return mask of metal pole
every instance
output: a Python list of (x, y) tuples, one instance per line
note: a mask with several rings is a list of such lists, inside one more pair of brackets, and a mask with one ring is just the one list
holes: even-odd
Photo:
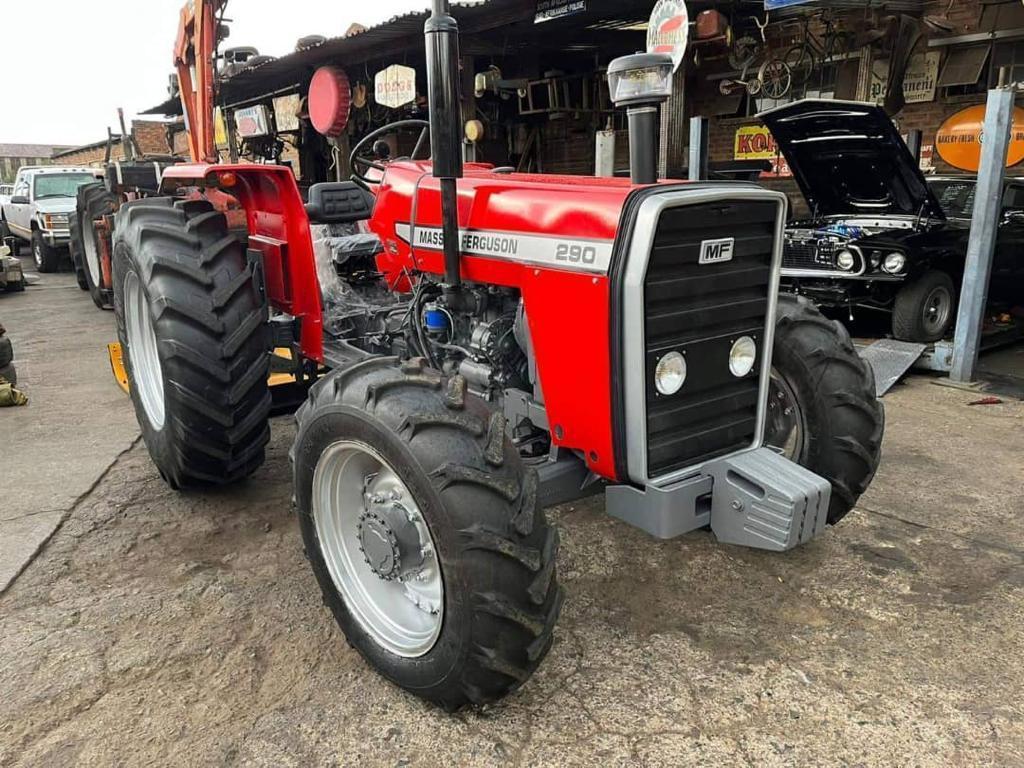
[(690, 121), (689, 146), (689, 159), (688, 178), (692, 181), (708, 180), (709, 133), (708, 129), (709, 125), (708, 119), (704, 117), (693, 117)]
[(998, 226), (1001, 214), (1006, 157), (1010, 139), (1015, 92), (1013, 88), (989, 90), (983, 127), (984, 135), (963, 281), (955, 331), (950, 379), (959, 382), (973, 382), (978, 358), (984, 313)]
[(445, 260), (445, 283), (449, 289), (456, 289), (461, 285), (459, 229), (457, 215), (457, 179), (463, 176), (461, 116), (461, 106), (459, 98), (459, 35), (457, 21), (449, 14), (449, 0), (432, 0), (432, 13), (425, 23), (425, 33), (431, 146), (432, 175), (440, 181), (443, 244)]

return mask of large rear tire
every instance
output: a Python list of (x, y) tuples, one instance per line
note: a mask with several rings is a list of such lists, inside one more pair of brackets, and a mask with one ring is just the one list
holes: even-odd
[(125, 204), (116, 215), (113, 266), (115, 315), (133, 402), (147, 448), (162, 476), (173, 487), (231, 483), (246, 477), (262, 464), (269, 435), (268, 419), (271, 403), (267, 380), (269, 362), (266, 309), (256, 285), (241, 242), (228, 231), (226, 218), (205, 201), (176, 201), (170, 198), (151, 198)]
[(879, 464), (884, 427), (884, 409), (875, 394), (874, 378), (869, 364), (858, 355), (846, 330), (840, 322), (826, 320), (807, 299), (784, 294), (779, 297), (765, 443), (831, 482), (832, 490), (828, 522), (833, 525), (847, 515), (870, 483)]
[[(462, 376), (445, 378), (416, 359), (400, 364), (393, 358), (376, 358), (332, 374), (317, 383), (297, 415), (298, 433), (291, 453), (295, 493), (306, 552), (327, 604), (350, 642), (381, 674), (412, 693), (450, 709), (497, 700), (525, 682), (547, 654), (563, 596), (554, 576), (559, 537), (538, 505), (536, 472), (524, 465), (505, 434), (504, 418), (468, 391)], [(429, 543), (423, 562), (407, 567), (407, 553), (417, 560)], [(366, 541), (366, 525), (375, 528), (377, 539)], [(427, 527), (416, 534), (405, 519)]]
[(77, 284), (82, 291), (89, 291), (89, 286), (85, 274), (85, 268), (82, 258), (82, 244), (81, 229), (79, 221), (79, 215), (77, 211), (70, 216), (69, 223), (69, 251), (76, 279)]
[(81, 261), (84, 278), (94, 304), (101, 309), (112, 309), (112, 298), (110, 286), (104, 284), (101, 260), (100, 255), (102, 251), (99, 233), (96, 229), (95, 222), (115, 212), (117, 207), (117, 198), (107, 190), (102, 182), (81, 186), (78, 191), (75, 219), (77, 220), (80, 232)]

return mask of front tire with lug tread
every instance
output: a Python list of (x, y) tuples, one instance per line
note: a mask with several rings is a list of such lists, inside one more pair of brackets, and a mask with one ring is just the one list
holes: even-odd
[[(548, 653), (563, 595), (554, 575), (559, 536), (538, 505), (536, 472), (525, 466), (506, 435), (504, 417), (468, 391), (462, 376), (446, 377), (426, 367), (422, 359), (373, 358), (320, 379), (297, 415), (298, 433), (291, 452), (295, 495), (307, 555), (325, 599), (350, 643), (384, 676), (416, 695), (450, 709), (497, 700), (525, 682)], [(443, 624), (432, 646), (413, 655), (399, 656), (375, 637), (372, 627), (347, 603), (328, 563), (336, 561), (319, 537), (318, 517), (327, 514), (367, 514), (339, 503), (324, 511), (315, 476), (319, 465), (339, 443), (370, 445), (408, 488), (431, 533), (443, 577)]]
[(147, 448), (162, 477), (174, 488), (226, 484), (246, 478), (262, 464), (269, 435), (270, 392), (268, 387), (269, 351), (266, 307), (256, 286), (241, 242), (229, 232), (225, 216), (206, 201), (185, 201), (168, 198), (150, 198), (126, 204), (117, 212), (113, 267), (115, 316), (133, 403)]
[(773, 356), (773, 370), (766, 429), (765, 443), (830, 482), (832, 490), (827, 523), (834, 524), (847, 515), (870, 483), (879, 465), (884, 427), (884, 409), (875, 394), (875, 384), (871, 366), (858, 355), (846, 330), (840, 322), (828, 320), (805, 298), (782, 294), (779, 298)]

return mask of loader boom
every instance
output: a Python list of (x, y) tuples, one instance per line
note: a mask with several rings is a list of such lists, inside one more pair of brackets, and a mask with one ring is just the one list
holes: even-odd
[(181, 18), (174, 50), (174, 65), (178, 75), (181, 101), (186, 122), (191, 161), (199, 163), (216, 163), (218, 159), (214, 135), (215, 70), (214, 59), (217, 43), (218, 17), (228, 0), (195, 0), (185, 4), (181, 11)]

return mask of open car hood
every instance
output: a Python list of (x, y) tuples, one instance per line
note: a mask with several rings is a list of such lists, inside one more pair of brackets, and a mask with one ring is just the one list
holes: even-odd
[(769, 129), (783, 154), (812, 210), (819, 215), (879, 214), (922, 215), (936, 219), (945, 219), (940, 205), (931, 192), (916, 162), (892, 121), (880, 106), (864, 103), (810, 99), (796, 102), (764, 112), (759, 117)]

